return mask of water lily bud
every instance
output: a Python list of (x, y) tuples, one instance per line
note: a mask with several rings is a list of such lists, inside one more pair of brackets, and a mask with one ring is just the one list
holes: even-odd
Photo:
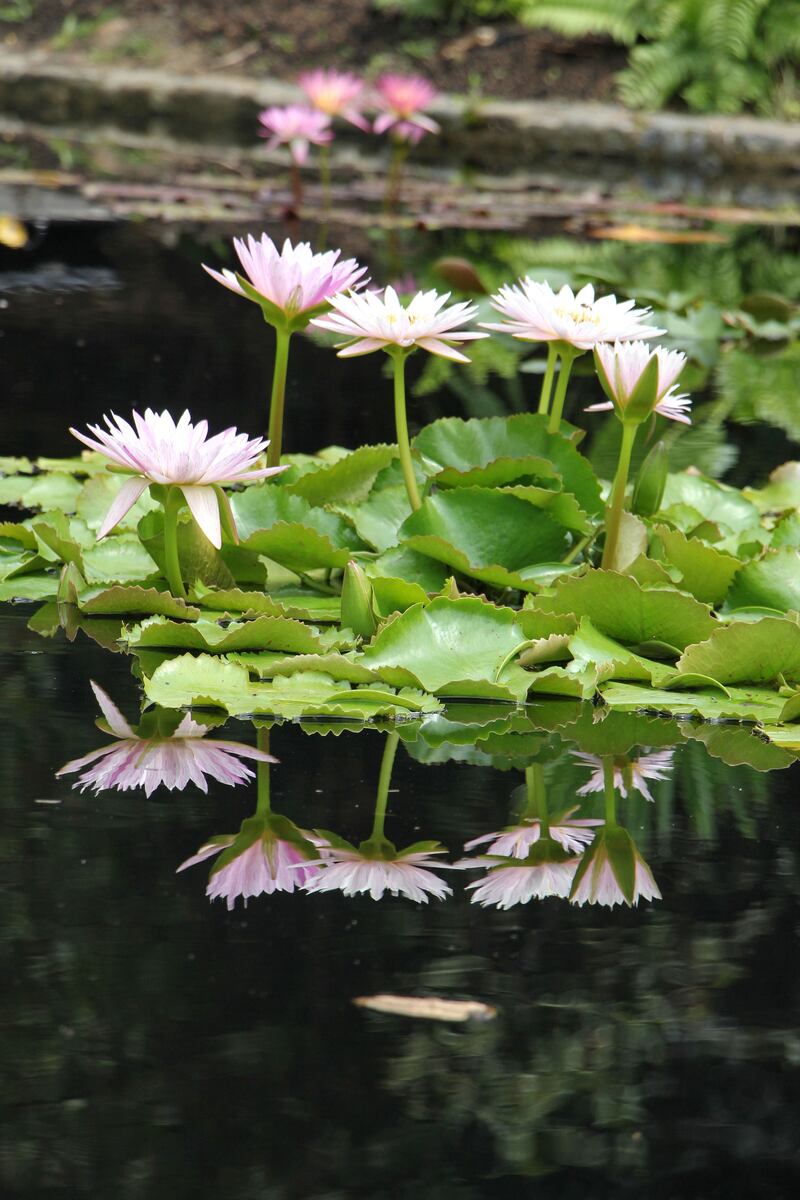
[(664, 440), (656, 443), (642, 462), (634, 486), (632, 501), (632, 512), (641, 516), (652, 516), (659, 511), (664, 493), (668, 476), (669, 454)]
[(341, 627), (351, 629), (358, 637), (371, 638), (378, 626), (373, 607), (373, 591), (371, 583), (361, 567), (355, 562), (351, 560), (345, 568), (341, 598)]

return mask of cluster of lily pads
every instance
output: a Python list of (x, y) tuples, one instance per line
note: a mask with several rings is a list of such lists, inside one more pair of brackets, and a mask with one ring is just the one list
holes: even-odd
[[(287, 243), (280, 251), (266, 236), (237, 245), (245, 274), (211, 272), (231, 290), (257, 303), (278, 338), (269, 423), (271, 444), (229, 430), (209, 438), (206, 423), (149, 412), (75, 434), (87, 448), (73, 459), (0, 459), (0, 501), (33, 513), (0, 526), (0, 598), (47, 601), (31, 622), (42, 631), (83, 628), (111, 647), (135, 653), (146, 699), (165, 707), (210, 706), (235, 714), (374, 719), (435, 714), (455, 698), (519, 705), (548, 696), (592, 701), (601, 711), (659, 711), (670, 715), (747, 722), (764, 738), (792, 753), (799, 747), (800, 683), (800, 465), (783, 464), (760, 486), (738, 490), (689, 471), (670, 474), (653, 428), (661, 417), (688, 420), (688, 400), (676, 390), (682, 355), (645, 345), (648, 312), (585, 288), (577, 294), (524, 280), (493, 298), (502, 320), (487, 325), (496, 336), (546, 342), (550, 351), (537, 411), (487, 419), (444, 418), (408, 436), (404, 362), (415, 349), (463, 360), (461, 345), (487, 334), (468, 326), (476, 309), (426, 291), (404, 305), (393, 291), (366, 291), (358, 264)], [(345, 339), (340, 357), (384, 349), (393, 365), (397, 443), (281, 455), (283, 407), (291, 337), (311, 325)], [(563, 419), (572, 361), (593, 352), (600, 386), (623, 431), (619, 467), (612, 481), (599, 480), (580, 450), (581, 428)], [(651, 438), (652, 448), (632, 486), (628, 480), (631, 447), (636, 437)]]

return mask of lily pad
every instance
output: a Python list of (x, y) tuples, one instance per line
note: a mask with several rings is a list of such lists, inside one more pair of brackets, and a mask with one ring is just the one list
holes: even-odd
[(650, 710), (665, 712), (675, 716), (694, 716), (709, 720), (732, 720), (765, 724), (778, 724), (784, 700), (775, 692), (759, 688), (730, 688), (727, 693), (710, 689), (694, 692), (679, 692), (650, 688), (628, 683), (612, 682), (601, 686), (600, 690), (604, 701), (610, 707), (621, 711), (634, 712)]
[(759, 524), (759, 513), (757, 508), (736, 489), (692, 473), (669, 474), (661, 506), (661, 513), (668, 515), (671, 507), (677, 505), (687, 506), (700, 514), (704, 520), (726, 526), (735, 533)]
[(300, 496), (291, 495), (278, 486), (268, 484), (249, 487), (231, 498), (231, 505), (242, 545), (298, 572), (304, 572), (317, 568), (344, 567), (354, 552), (368, 549), (358, 536), (341, 517), (312, 506)]
[(675, 666), (680, 674), (705, 676), (725, 685), (745, 683), (760, 684), (776, 683), (781, 680), (800, 681), (800, 623), (779, 617), (768, 617), (752, 622), (734, 622), (718, 627), (707, 640), (687, 648)]
[(324, 465), (321, 469), (304, 474), (301, 478), (285, 487), (285, 491), (302, 497), (312, 505), (356, 505), (367, 498), (378, 473), (398, 456), (397, 445), (365, 445), (332, 463)]
[(612, 679), (635, 681), (647, 681), (658, 687), (674, 674), (674, 670), (665, 664), (636, 654), (619, 643), (600, 633), (587, 619), (583, 617), (577, 630), (569, 639), (567, 644), (574, 663), (574, 670), (582, 670), (595, 667), (602, 680)]
[(680, 588), (688, 591), (702, 602), (713, 605), (721, 603), (725, 597), (732, 581), (741, 564), (738, 559), (695, 538), (689, 538), (682, 532), (663, 525), (656, 525), (654, 532), (663, 549), (663, 557), (680, 571)]
[(605, 570), (590, 570), (582, 576), (563, 579), (558, 582), (551, 593), (537, 597), (534, 603), (534, 611), (558, 614), (573, 614), (579, 618), (586, 617), (599, 632), (625, 645), (646, 649), (653, 645), (681, 650), (691, 643), (704, 640), (718, 627), (709, 609), (690, 596), (665, 588), (644, 588), (632, 577)]
[[(711, 756), (719, 759), (730, 766), (746, 765), (758, 771), (764, 772), (789, 767), (796, 759), (796, 755), (771, 743), (766, 736), (744, 726), (705, 724), (687, 731), (687, 737), (702, 742)], [(800, 732), (795, 734), (800, 751)]]
[(199, 583), (191, 590), (190, 599), (205, 609), (222, 613), (241, 613), (250, 616), (261, 614), (290, 617), (299, 620), (338, 623), (340, 616), (340, 597), (314, 593), (307, 589), (283, 589), (269, 593), (237, 589), (210, 589)]
[(769, 551), (761, 558), (742, 567), (735, 578), (726, 599), (726, 610), (731, 611), (738, 608), (757, 607), (766, 607), (782, 612), (800, 609), (800, 550), (790, 547)]
[(533, 591), (538, 588), (535, 569), (538, 564), (549, 564), (563, 555), (568, 545), (566, 532), (543, 512), (517, 497), (495, 490), (476, 488), (461, 488), (427, 497), (420, 509), (404, 522), (399, 533), (404, 544), (471, 577), (487, 583)]
[(49, 474), (8, 476), (0, 479), (0, 504), (16, 505), (31, 509), (51, 509), (68, 513), (75, 512), (77, 498), (80, 493), (82, 484), (72, 476), (60, 473)]
[(359, 537), (366, 543), (379, 552), (386, 550), (397, 545), (399, 529), (412, 512), (405, 486), (402, 484), (374, 491), (367, 500), (358, 505), (338, 506), (337, 510), (351, 521)]
[(237, 651), (273, 650), (296, 654), (312, 654), (349, 644), (335, 629), (322, 633), (314, 627), (286, 617), (263, 615), (248, 621), (230, 623), (223, 625), (202, 617), (191, 623), (170, 620), (162, 616), (155, 616), (126, 631), (125, 639), (130, 648), (162, 648), (210, 651), (221, 654)]
[(471, 597), (453, 600), (438, 598), (425, 606), (417, 604), (383, 627), (359, 658), (365, 667), (379, 671), (384, 679), (398, 687), (408, 685), (441, 695), (458, 695), (521, 701), (526, 697), (530, 675), (513, 661), (516, 653), (526, 640), (512, 610), (500, 608)]

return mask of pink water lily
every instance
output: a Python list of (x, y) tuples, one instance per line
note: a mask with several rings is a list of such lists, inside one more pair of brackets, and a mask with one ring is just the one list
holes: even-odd
[[(464, 844), (465, 851), (490, 843), (486, 848), (486, 854), (523, 859), (527, 857), (532, 846), (538, 842), (542, 835), (542, 826), (539, 818), (530, 818), (517, 825), (509, 827), (504, 830), (484, 834)], [(581, 852), (594, 837), (595, 827), (604, 824), (600, 818), (574, 818), (572, 814), (577, 811), (575, 807), (559, 816), (555, 816), (549, 820), (549, 836), (567, 851)]]
[(292, 892), (304, 886), (316, 875), (318, 868), (314, 861), (318, 852), (311, 835), (300, 829), (285, 817), (271, 813), (260, 817), (256, 816), (244, 821), (238, 835), (219, 835), (206, 842), (176, 869), (179, 873), (216, 855), (220, 856), (212, 871), (205, 893), (209, 899), (225, 899), (229, 912), (233, 909), (237, 898), (242, 898), (246, 907), (248, 899), (264, 894), (279, 892)]
[(181, 790), (192, 783), (206, 794), (208, 790), (207, 777), (231, 787), (253, 778), (254, 772), (240, 760), (247, 759), (264, 762), (276, 762), (270, 755), (241, 743), (207, 737), (208, 729), (198, 724), (187, 713), (170, 736), (145, 736), (130, 724), (103, 689), (91, 680), (91, 686), (108, 730), (116, 740), (67, 763), (56, 773), (57, 777), (84, 770), (73, 786), (83, 791), (90, 788), (96, 792), (109, 789), (124, 791), (142, 787), (148, 797), (160, 786), (173, 790)]
[(342, 72), (335, 69), (318, 68), (314, 70), (301, 73), (298, 77), (298, 82), (313, 106), (321, 112), (331, 117), (341, 117), (366, 132), (370, 130), (370, 124), (358, 109), (357, 104), (361, 97), (364, 89), (364, 82), (351, 72)]
[(249, 483), (275, 475), (282, 467), (257, 467), (256, 463), (269, 443), (261, 439), (251, 439), (231, 428), (209, 438), (207, 421), (193, 424), (187, 410), (176, 423), (168, 411), (158, 414), (147, 408), (143, 416), (133, 412), (133, 425), (114, 414), (104, 417), (108, 429), (90, 424), (91, 437), (72, 428), (70, 432), (91, 449), (104, 455), (131, 476), (123, 484), (98, 531), (98, 539), (105, 537), (124, 517), (149, 486), (156, 484), (178, 488), (202, 532), (217, 549), (222, 545), (220, 507), (231, 530), (235, 531), (229, 504), (220, 486), (224, 484)]
[(245, 274), (258, 297), (249, 296), (241, 286), (235, 273), (228, 269), (218, 271), (204, 265), (206, 272), (230, 290), (249, 299), (264, 300), (279, 314), (291, 319), (302, 318), (305, 313), (312, 315), (337, 294), (363, 285), (366, 268), (359, 265), (355, 259), (340, 260), (341, 249), (316, 254), (307, 242), (294, 244), (287, 238), (280, 250), (265, 233), (259, 240), (249, 235), (246, 240), (235, 238), (233, 244)]
[[(615, 759), (613, 769), (613, 781), (615, 789), (619, 791), (623, 798), (627, 797), (628, 789), (637, 790), (649, 801), (653, 802), (654, 798), (648, 787), (648, 780), (660, 781), (667, 778), (673, 768), (674, 750), (668, 749), (632, 758), (624, 757)], [(588, 781), (576, 792), (581, 796), (604, 791), (603, 759), (595, 755), (579, 751), (572, 751), (573, 756), (592, 771)]]
[(657, 362), (657, 382), (653, 410), (670, 419), (686, 424), (692, 424), (688, 413), (691, 403), (689, 396), (679, 392), (676, 382), (688, 359), (684, 353), (659, 346), (653, 349), (643, 341), (618, 342), (613, 345), (599, 344), (595, 347), (596, 362), (604, 388), (611, 399), (585, 408), (587, 412), (617, 409), (623, 420), (627, 406), (646, 368), (654, 357)]
[(303, 105), (269, 106), (259, 114), (259, 121), (262, 127), (261, 135), (268, 138), (267, 149), (273, 149), (282, 144), (287, 144), (292, 160), (299, 166), (303, 166), (307, 159), (310, 145), (325, 146), (333, 140), (333, 133), (330, 127), (330, 117), (327, 113)]
[(575, 294), (566, 284), (556, 293), (547, 282), (538, 282), (526, 277), (516, 285), (504, 285), (492, 298), (492, 303), (505, 319), (502, 323), (482, 323), (484, 328), (509, 334), (521, 340), (562, 343), (584, 352), (601, 343), (660, 334), (665, 331), (643, 323), (652, 314), (649, 308), (636, 309), (634, 300), (618, 301), (614, 295), (595, 298), (594, 287), (589, 283)]
[(389, 73), (378, 78), (375, 87), (379, 104), (383, 110), (374, 121), (373, 130), (378, 134), (389, 132), (398, 139), (416, 144), (427, 134), (434, 134), (440, 131), (438, 123), (421, 111), (437, 96), (437, 89), (427, 80), (419, 76), (406, 76)]
[(348, 339), (338, 347), (339, 357), (351, 357), (394, 348), (409, 351), (418, 348), (458, 362), (469, 362), (468, 358), (455, 348), (456, 344), (487, 337), (485, 333), (457, 328), (476, 316), (477, 308), (466, 301), (446, 307), (450, 293), (440, 294), (434, 290), (417, 292), (406, 306), (401, 302), (394, 288), (388, 286), (382, 294), (375, 291), (343, 294), (330, 298), (331, 311), (311, 321), (313, 326), (336, 333)]
[(528, 865), (520, 863), (515, 859), (509, 860), (508, 864), (492, 864), (484, 878), (468, 885), (468, 890), (473, 890), (471, 901), (485, 907), (494, 906), (504, 911), (518, 904), (528, 903), (533, 899), (564, 898), (568, 896), (579, 860), (575, 858), (565, 862), (545, 862)]
[(444, 865), (435, 861), (435, 855), (445, 853), (444, 849), (420, 850), (411, 847), (404, 851), (395, 851), (394, 857), (376, 856), (364, 852), (363, 845), (358, 849), (345, 843), (328, 845), (318, 861), (319, 873), (303, 885), (308, 893), (340, 891), (347, 897), (368, 893), (373, 900), (378, 900), (388, 891), (394, 896), (401, 895), (419, 903), (427, 903), (429, 894), (440, 900), (451, 894), (453, 890), (430, 869), (429, 865), (440, 867)]

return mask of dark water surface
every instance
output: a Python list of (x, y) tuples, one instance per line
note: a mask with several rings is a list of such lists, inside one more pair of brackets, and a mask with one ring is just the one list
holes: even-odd
[[(797, 1195), (800, 1056), (797, 956), (800, 827), (797, 767), (766, 772), (726, 765), (693, 739), (678, 745), (669, 779), (653, 785), (654, 805), (634, 797), (623, 810), (664, 898), (633, 909), (576, 908), (554, 898), (500, 912), (470, 904), (464, 877), (450, 873), (454, 896), (419, 907), (406, 899), (274, 894), (230, 911), (205, 899), (206, 867), (174, 872), (210, 835), (235, 831), (255, 807), (255, 784), (157, 793), (79, 793), (53, 774), (63, 763), (104, 743), (88, 681), (94, 678), (134, 720), (139, 692), (127, 658), (104, 651), (83, 635), (46, 641), (27, 629), (32, 606), (5, 606), (0, 617), (0, 790), (4, 814), (0, 836), (0, 1197), (180, 1200), (217, 1195), (236, 1200), (337, 1200), (349, 1197), (566, 1200), (625, 1195), (664, 1199)], [(162, 405), (257, 428), (271, 352), (258, 312), (204, 280), (184, 246), (172, 252), (141, 231), (105, 229), (85, 237), (55, 229), (37, 259), (63, 264), (62, 284), (5, 289), (3, 453), (72, 452), (65, 426), (138, 404)], [(304, 827), (327, 827), (356, 842), (369, 832), (385, 732), (308, 729), (287, 722), (271, 732), (273, 805)], [(398, 845), (438, 837), (457, 858), (464, 840), (505, 825), (522, 770), (427, 753), (401, 743), (392, 778), (387, 832)], [(391, 413), (375, 356), (340, 372), (329, 351), (306, 343), (291, 402), (290, 448), (391, 439)], [(493, 1021), (446, 1024), (363, 1011), (352, 998), (380, 993), (479, 1000), (498, 1009)], [(546, 768), (549, 788), (566, 800), (585, 779), (565, 746)], [(447, 394), (419, 403), (418, 421), (461, 409)], [(245, 722), (229, 722), (223, 736), (254, 744), (256, 732)]]

